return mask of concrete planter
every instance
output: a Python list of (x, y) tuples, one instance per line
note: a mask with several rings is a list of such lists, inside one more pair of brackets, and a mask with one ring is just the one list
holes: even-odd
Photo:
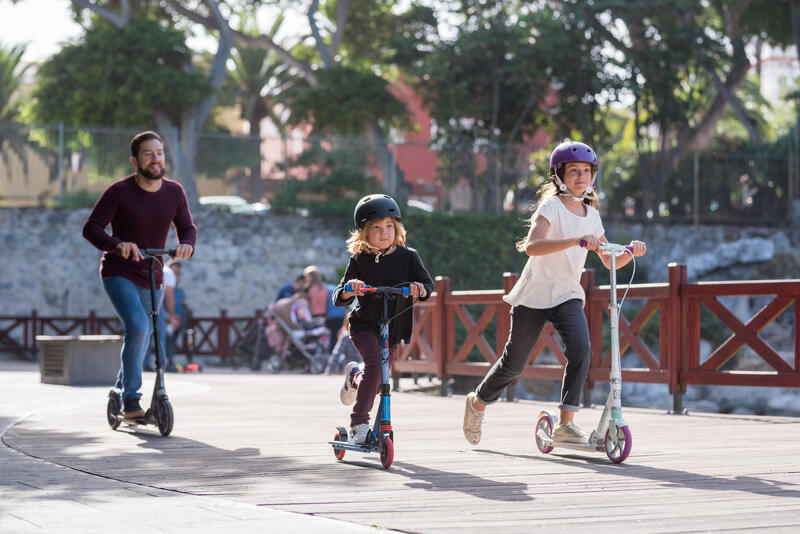
[(38, 348), (39, 364), (42, 383), (70, 385), (113, 385), (120, 367), (120, 352), (122, 344), (122, 336), (114, 335), (51, 336), (40, 335), (36, 337)]

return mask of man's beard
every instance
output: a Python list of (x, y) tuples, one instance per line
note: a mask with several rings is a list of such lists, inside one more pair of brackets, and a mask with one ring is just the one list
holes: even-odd
[(137, 169), (140, 174), (144, 177), (150, 180), (158, 180), (164, 177), (165, 171), (165, 167), (160, 165), (159, 164), (160, 171), (154, 174), (147, 169), (137, 165)]

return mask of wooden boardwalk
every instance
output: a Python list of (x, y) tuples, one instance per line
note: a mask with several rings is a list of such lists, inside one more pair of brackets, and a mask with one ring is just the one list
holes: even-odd
[[(390, 470), (381, 468), (378, 456), (348, 452), (342, 462), (337, 462), (328, 443), (338, 426), (347, 424), (349, 410), (337, 402), (341, 377), (221, 373), (190, 375), (167, 375), (167, 386), (175, 411), (174, 435), (163, 439), (152, 426), (138, 432), (110, 430), (105, 422), (105, 388), (81, 388), (82, 405), (56, 405), (20, 420), (5, 433), (3, 443), (26, 454), (88, 473), (157, 489), (228, 500), (392, 530), (417, 533), (534, 532), (543, 527), (550, 532), (626, 532), (649, 533), (684, 532), (800, 532), (800, 419), (706, 414), (675, 416), (652, 410), (624, 409), (633, 436), (633, 451), (625, 464), (612, 465), (605, 456), (557, 450), (547, 456), (538, 452), (531, 434), (539, 410), (553, 404), (530, 402), (500, 403), (489, 408), (481, 444), (472, 448), (462, 436), (463, 398), (399, 392), (392, 395), (396, 458)], [(599, 417), (599, 408), (580, 411), (576, 422), (589, 430)], [(146, 378), (145, 391), (153, 383)]]

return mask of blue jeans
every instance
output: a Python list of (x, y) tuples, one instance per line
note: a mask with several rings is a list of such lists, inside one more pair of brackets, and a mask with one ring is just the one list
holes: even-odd
[[(142, 382), (142, 369), (143, 361), (150, 345), (153, 330), (152, 319), (148, 314), (152, 309), (149, 290), (138, 286), (131, 281), (123, 277), (115, 276), (102, 279), (103, 285), (125, 329), (121, 354), (121, 366), (117, 379), (115, 387), (122, 389), (122, 399), (137, 399), (142, 396), (139, 392)], [(160, 299), (161, 290), (156, 290), (156, 306)], [(162, 362), (164, 351), (164, 344), (160, 341)], [(164, 331), (160, 328), (162, 336)]]

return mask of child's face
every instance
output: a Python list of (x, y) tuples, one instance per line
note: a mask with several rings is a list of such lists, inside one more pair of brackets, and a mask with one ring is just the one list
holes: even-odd
[(578, 196), (582, 195), (592, 183), (592, 165), (580, 162), (574, 162), (565, 164), (563, 175), (563, 182), (573, 195)]
[(388, 248), (394, 243), (395, 237), (395, 228), (393, 218), (387, 217), (385, 218), (372, 220), (367, 223), (368, 227), (367, 240), (370, 245), (377, 248), (384, 249)]

